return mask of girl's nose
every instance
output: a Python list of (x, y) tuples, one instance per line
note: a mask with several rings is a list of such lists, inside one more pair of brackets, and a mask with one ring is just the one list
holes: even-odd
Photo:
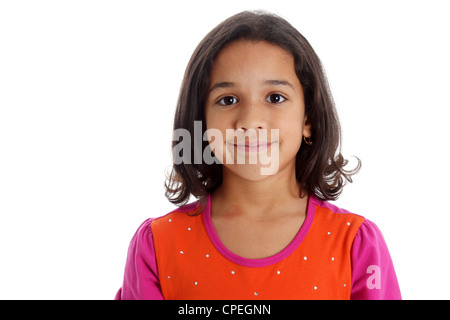
[(264, 113), (261, 107), (260, 109), (257, 104), (253, 103), (248, 103), (240, 106), (241, 109), (238, 115), (236, 125), (236, 129), (244, 132), (250, 129), (255, 129), (253, 130), (262, 129), (266, 129), (267, 127), (266, 121), (264, 118)]

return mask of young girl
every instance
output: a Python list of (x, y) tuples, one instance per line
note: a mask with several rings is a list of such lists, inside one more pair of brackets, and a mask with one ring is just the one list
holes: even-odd
[[(349, 171), (344, 169), (347, 162), (340, 153), (340, 127), (330, 91), (319, 59), (306, 39), (286, 21), (276, 15), (258, 12), (242, 12), (222, 22), (203, 39), (194, 52), (185, 72), (173, 128), (190, 134), (190, 139), (183, 138), (184, 146), (180, 150), (177, 138), (173, 143), (174, 157), (173, 171), (166, 184), (166, 194), (170, 201), (181, 207), (165, 215), (145, 221), (134, 235), (129, 248), (123, 284), (115, 299), (400, 299), (401, 295), (392, 262), (382, 234), (373, 222), (328, 203), (338, 198), (344, 185), (359, 168)], [(270, 154), (269, 159), (277, 165), (263, 175), (262, 170), (271, 165), (260, 157), (264, 152)], [(199, 200), (186, 205), (190, 195)], [(256, 163), (248, 160), (254, 155), (258, 155)], [(206, 161), (208, 155), (217, 161)]]

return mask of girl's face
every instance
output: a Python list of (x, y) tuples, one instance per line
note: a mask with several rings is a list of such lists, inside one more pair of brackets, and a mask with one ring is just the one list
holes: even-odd
[[(310, 126), (306, 124), (303, 90), (294, 68), (294, 59), (292, 54), (278, 46), (267, 42), (256, 42), (244, 40), (239, 40), (230, 44), (221, 50), (216, 58), (211, 72), (209, 91), (205, 107), (205, 113), (207, 132), (211, 129), (219, 130), (223, 139), (214, 143), (210, 138), (210, 145), (216, 157), (222, 162), (224, 171), (229, 170), (242, 178), (253, 181), (260, 180), (269, 175), (278, 174), (289, 168), (294, 170), (296, 155), (301, 145), (303, 136), (310, 137)], [(267, 157), (263, 162), (263, 154), (269, 154), (272, 161), (279, 160), (277, 167), (267, 163)], [(261, 174), (263, 167), (275, 169), (269, 173)], [(244, 164), (238, 160), (239, 156), (246, 158)], [(259, 160), (251, 162), (250, 158), (255, 156)], [(231, 131), (237, 138), (230, 136)]]

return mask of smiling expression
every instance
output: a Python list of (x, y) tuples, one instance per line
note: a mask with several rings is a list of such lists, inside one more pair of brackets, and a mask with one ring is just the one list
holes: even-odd
[[(301, 145), (303, 136), (310, 137), (310, 127), (306, 123), (303, 90), (294, 68), (294, 58), (289, 52), (276, 45), (266, 42), (258, 41), (238, 40), (228, 45), (220, 51), (214, 62), (210, 77), (210, 85), (205, 107), (205, 116), (207, 129), (215, 128), (221, 132), (224, 138), (219, 147), (214, 150), (216, 157), (223, 159), (225, 153), (233, 150), (235, 155), (240, 153), (247, 157), (256, 152), (269, 151), (271, 155), (278, 152), (279, 162), (279, 169), (276, 173), (289, 167), (295, 170), (295, 163), (296, 155)], [(262, 163), (252, 164), (224, 163), (224, 170), (228, 170), (248, 180), (256, 180), (261, 179), (260, 170)], [(227, 130), (233, 132), (233, 136), (227, 135)], [(271, 134), (277, 130), (278, 135)]]

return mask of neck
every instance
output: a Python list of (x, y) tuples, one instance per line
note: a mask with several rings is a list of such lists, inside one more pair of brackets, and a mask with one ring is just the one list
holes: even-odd
[(213, 193), (213, 199), (221, 204), (221, 209), (217, 209), (222, 213), (230, 213), (247, 216), (257, 220), (261, 219), (273, 217), (284, 213), (289, 210), (289, 204), (294, 205), (291, 207), (296, 208), (301, 203), (306, 205), (307, 197), (299, 198), (300, 187), (295, 177), (295, 166), (290, 166), (274, 175), (268, 176), (261, 180), (257, 181), (251, 181), (243, 179), (225, 168), (223, 171), (223, 181), (220, 187)]

